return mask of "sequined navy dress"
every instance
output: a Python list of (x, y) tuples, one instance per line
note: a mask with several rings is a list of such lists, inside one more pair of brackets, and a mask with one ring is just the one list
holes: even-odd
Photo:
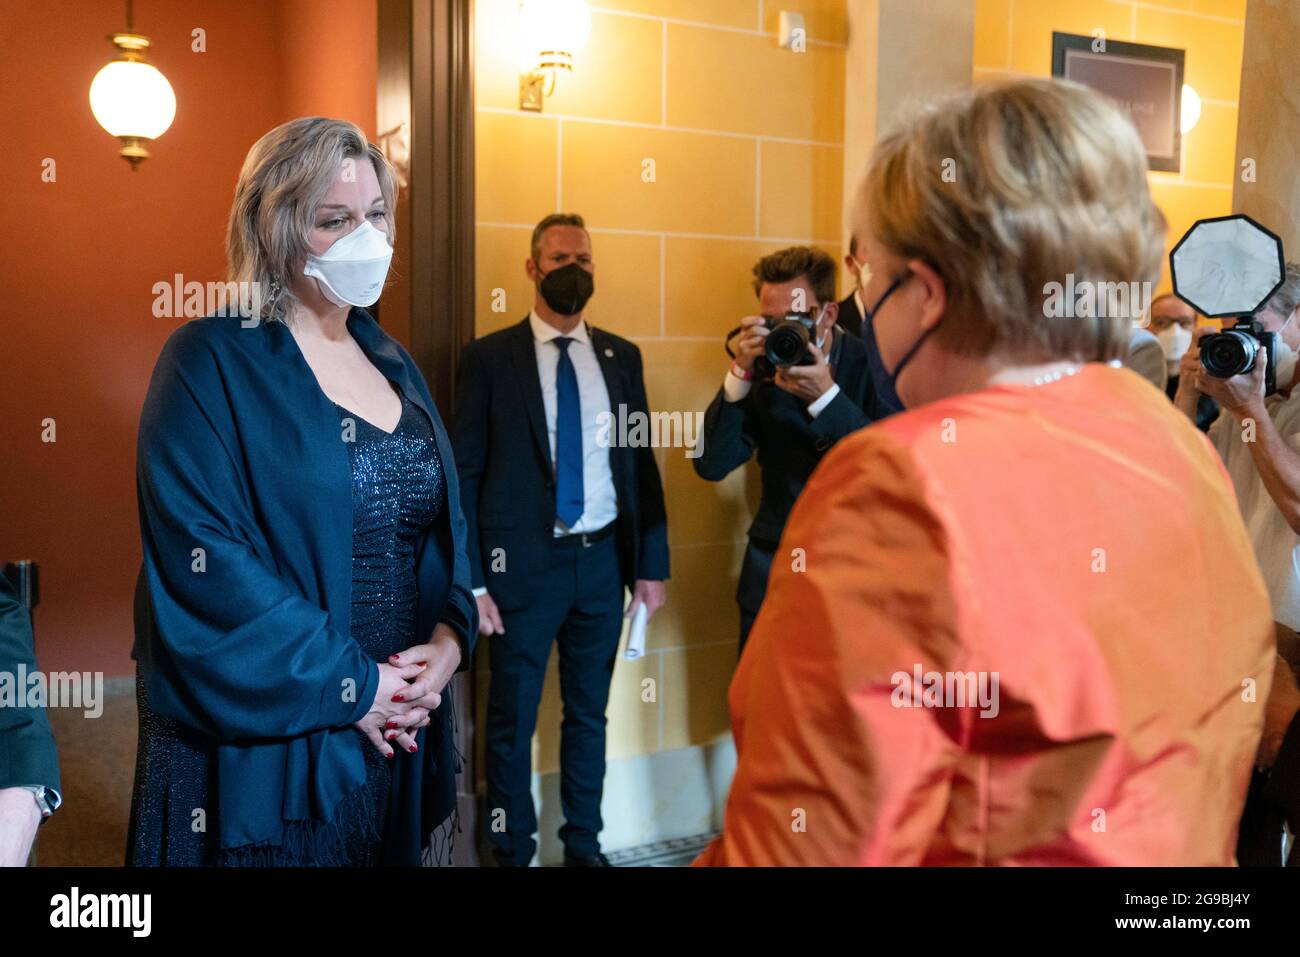
[[(350, 436), (353, 512), (351, 635), (373, 661), (380, 662), (415, 643), (417, 596), (414, 546), (422, 530), (433, 524), (445, 506), (446, 482), (431, 423), (426, 414), (395, 387), (403, 407), (397, 427), (390, 434), (336, 404), (345, 439)], [(210, 817), (215, 807), (215, 742), (190, 728), (150, 710), (143, 682), (138, 676), (139, 743), (127, 854), (127, 864), (173, 866), (239, 863), (222, 856), (217, 845), (218, 823)], [(388, 818), (392, 762), (365, 740), (368, 804), (374, 816), (345, 850), (345, 864), (367, 867), (378, 862), (380, 836)], [(203, 828), (195, 828), (195, 808), (208, 809)]]

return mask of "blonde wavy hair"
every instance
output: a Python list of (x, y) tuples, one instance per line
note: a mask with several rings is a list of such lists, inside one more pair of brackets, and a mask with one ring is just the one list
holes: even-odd
[(1109, 360), (1126, 354), (1134, 316), (1051, 317), (1049, 284), (1083, 283), (1157, 283), (1161, 272), (1167, 223), (1148, 192), (1146, 152), (1132, 123), (1111, 100), (1076, 83), (1031, 79), (966, 91), (928, 105), (878, 142), (852, 212), (854, 232), (868, 232), (898, 256), (923, 259), (943, 278), (949, 307), (934, 336), (952, 353), (981, 356), (997, 353), (1020, 360)]
[(310, 251), (308, 241), (317, 210), (345, 159), (367, 157), (373, 165), (387, 210), (386, 225), (390, 242), (395, 236), (396, 176), (390, 162), (353, 122), (317, 117), (303, 117), (284, 123), (265, 134), (249, 150), (236, 185), (226, 240), (228, 268), (227, 279), (243, 288), (263, 291), (255, 299), (259, 319), (282, 321), (290, 316), (294, 299), (290, 286), (296, 271), (301, 270)]

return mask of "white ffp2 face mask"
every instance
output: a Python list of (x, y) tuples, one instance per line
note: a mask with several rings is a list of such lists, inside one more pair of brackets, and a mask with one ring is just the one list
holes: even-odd
[(336, 305), (346, 306), (370, 307), (380, 298), (393, 253), (393, 249), (384, 233), (367, 221), (338, 240), (319, 256), (309, 255), (303, 274), (316, 279), (324, 296)]
[(1174, 323), (1156, 333), (1156, 338), (1160, 341), (1167, 362), (1171, 370), (1175, 370), (1183, 356), (1188, 350), (1192, 341), (1192, 332), (1178, 323)]

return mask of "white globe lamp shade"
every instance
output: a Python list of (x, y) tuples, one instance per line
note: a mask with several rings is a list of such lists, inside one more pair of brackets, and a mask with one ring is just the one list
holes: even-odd
[(94, 119), (109, 133), (123, 142), (121, 154), (134, 168), (149, 155), (146, 144), (162, 135), (172, 124), (176, 111), (176, 98), (171, 84), (158, 69), (144, 61), (144, 51), (150, 46), (148, 38), (129, 32), (115, 34), (109, 38), (121, 53), (120, 57), (104, 66), (93, 79), (89, 91), (89, 102)]
[(89, 93), (92, 113), (101, 126), (113, 136), (157, 139), (172, 125), (176, 111), (176, 100), (172, 86), (161, 72), (152, 65), (137, 61), (118, 60), (105, 65), (93, 79)]

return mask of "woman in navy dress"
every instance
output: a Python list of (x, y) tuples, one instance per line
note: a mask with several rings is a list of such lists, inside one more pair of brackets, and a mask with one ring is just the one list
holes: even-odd
[(141, 416), (137, 478), (144, 560), (136, 592), (136, 656), (140, 737), (126, 862), (144, 865), (381, 865), (447, 861), (455, 822), (455, 775), (458, 769), (448, 681), (468, 665), (478, 627), (449, 438), (413, 359), (364, 310), (379, 298), (392, 254), (395, 177), (384, 156), (349, 122), (305, 117), (274, 129), (252, 147), (239, 178), (227, 241), (230, 277), (240, 302), (175, 330), (158, 361)]

